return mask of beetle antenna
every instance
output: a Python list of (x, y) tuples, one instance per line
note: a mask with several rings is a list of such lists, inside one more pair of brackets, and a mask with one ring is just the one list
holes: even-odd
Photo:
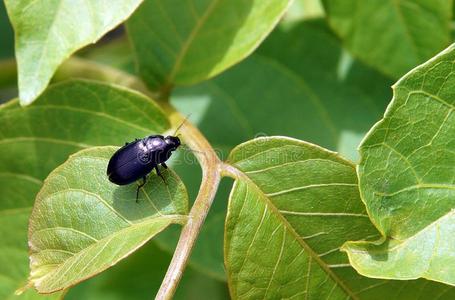
[(192, 114), (188, 114), (184, 119), (181, 124), (177, 127), (173, 135), (173, 136), (177, 136), (176, 135), (178, 131), (188, 119), (191, 115)]

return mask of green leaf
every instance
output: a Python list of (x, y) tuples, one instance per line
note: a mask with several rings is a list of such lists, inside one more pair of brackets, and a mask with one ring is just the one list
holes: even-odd
[(145, 2), (127, 23), (129, 34), (136, 52), (136, 58), (138, 62), (140, 74), (152, 90), (168, 91), (172, 85), (192, 84), (214, 76), (248, 56), (270, 32), (288, 7), (290, 0), (261, 1), (219, 0), (187, 1), (173, 0), (166, 1), (155, 0)]
[(138, 93), (111, 85), (85, 81), (70, 81), (52, 86), (31, 106), (20, 107), (18, 101), (12, 101), (0, 107), (0, 184), (2, 188), (0, 192), (0, 234), (3, 238), (0, 244), (1, 257), (0, 280), (1, 291), (0, 298), (12, 297), (15, 290), (24, 285), (28, 274), (27, 231), (28, 217), (36, 195), (45, 177), (56, 167), (67, 159), (68, 155), (89, 146), (110, 144), (121, 145), (126, 141), (153, 133), (160, 133), (168, 129), (170, 125), (165, 115), (150, 99)]
[(450, 26), (452, 10), (452, 0), (372, 0), (368, 1), (360, 0), (347, 0), (343, 1), (331, 0), (323, 0), (331, 27), (341, 38), (349, 50), (357, 57), (381, 71), (393, 77), (398, 78), (415, 66), (430, 58), (449, 44), (450, 38)]
[(29, 104), (39, 96), (46, 87), (58, 66), (75, 51), (87, 45), (95, 42), (107, 32), (115, 27), (129, 17), (136, 8), (143, 1), (139, 0), (118, 0), (105, 2), (101, 1), (92, 2), (55, 0), (51, 1), (35, 1), (31, 0), (23, 1), (6, 0), (5, 2), (11, 22), (15, 31), (16, 55), (19, 73), (18, 83), (19, 87), (19, 93), (22, 105)]
[(307, 297), (311, 299), (331, 298), (336, 299), (352, 296), (354, 292), (347, 287), (334, 271), (338, 268), (346, 268), (345, 259), (338, 251), (344, 237), (351, 235), (360, 237), (377, 236), (375, 229), (371, 224), (358, 197), (357, 182), (354, 166), (333, 153), (313, 145), (289, 138), (279, 137), (254, 139), (237, 147), (231, 152), (228, 160), (236, 169), (237, 178), (230, 197), (226, 227), (225, 259), (228, 273), (231, 295), (235, 298), (276, 298)]
[(360, 149), (362, 158), (358, 171), (362, 196), (373, 222), (384, 236), (380, 241), (372, 243), (358, 242), (348, 243), (345, 247), (351, 262), (359, 273), (372, 277), (408, 279), (421, 277), (455, 285), (455, 259), (453, 253), (455, 252), (453, 230), (455, 219), (453, 215), (455, 206), (455, 118), (453, 114), (455, 106), (453, 87), (455, 83), (455, 73), (452, 68), (455, 57), (455, 47), (451, 46), (431, 60), (404, 76), (394, 87), (394, 97), (383, 119), (374, 126), (363, 142)]
[(311, 299), (344, 299), (350, 296), (348, 291), (338, 282), (332, 272), (321, 263), (317, 255), (307, 248), (303, 241), (272, 205), (266, 195), (255, 185), (246, 181), (237, 181), (232, 190), (226, 229), (226, 261), (228, 269), (231, 294), (234, 299), (268, 299), (305, 297)]
[(234, 167), (233, 172), (237, 178), (229, 203), (229, 211), (226, 223), (226, 262), (231, 292), (233, 298), (266, 298), (265, 291), (269, 285), (269, 298), (306, 296), (310, 299), (337, 299), (337, 293), (343, 294), (342, 286), (353, 299), (416, 299), (416, 295), (431, 298), (437, 293), (449, 297), (455, 295), (455, 289), (449, 289), (444, 285), (423, 280), (409, 282), (372, 279), (361, 276), (349, 265), (347, 256), (338, 250), (350, 237), (356, 236), (360, 239), (369, 239), (379, 236), (368, 217), (358, 192), (356, 174), (354, 166), (334, 153), (304, 142), (284, 137), (272, 137), (252, 140), (237, 147), (231, 153), (228, 161)]
[(111, 183), (106, 176), (107, 163), (117, 147), (95, 147), (75, 153), (62, 165), (53, 171), (47, 178), (36, 199), (29, 225), (29, 239), (31, 272), (30, 281), (40, 293), (48, 293), (67, 288), (108, 268), (141, 246), (172, 223), (183, 224), (186, 220), (188, 199), (185, 187), (176, 174), (171, 171), (163, 170), (166, 183), (156, 175), (149, 176), (148, 183), (141, 190), (139, 201), (135, 203), (136, 185), (118, 186)]

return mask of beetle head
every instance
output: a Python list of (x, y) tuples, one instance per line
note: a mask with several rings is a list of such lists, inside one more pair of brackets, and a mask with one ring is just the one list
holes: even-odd
[(166, 144), (170, 146), (171, 149), (170, 150), (172, 151), (177, 149), (181, 144), (180, 139), (178, 137), (174, 136), (166, 136), (164, 140)]

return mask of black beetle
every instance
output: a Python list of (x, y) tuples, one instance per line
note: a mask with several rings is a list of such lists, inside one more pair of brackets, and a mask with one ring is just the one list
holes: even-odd
[(133, 142), (127, 143), (113, 154), (108, 164), (107, 171), (107, 175), (110, 181), (118, 185), (125, 185), (136, 181), (142, 178), (143, 182), (137, 187), (136, 194), (136, 203), (138, 199), (139, 189), (146, 184), (146, 176), (155, 168), (157, 175), (161, 177), (165, 181), (158, 167), (160, 165), (167, 168), (165, 163), (171, 155), (180, 145), (180, 139), (175, 136), (152, 135), (141, 139), (137, 139)]

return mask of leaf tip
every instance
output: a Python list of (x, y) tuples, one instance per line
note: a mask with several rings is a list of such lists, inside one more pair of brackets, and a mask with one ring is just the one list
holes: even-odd
[(29, 105), (36, 100), (37, 97), (42, 93), (44, 89), (39, 90), (35, 88), (31, 89), (29, 88), (21, 87), (21, 85), (19, 85), (19, 101), (21, 106), (27, 106)]

